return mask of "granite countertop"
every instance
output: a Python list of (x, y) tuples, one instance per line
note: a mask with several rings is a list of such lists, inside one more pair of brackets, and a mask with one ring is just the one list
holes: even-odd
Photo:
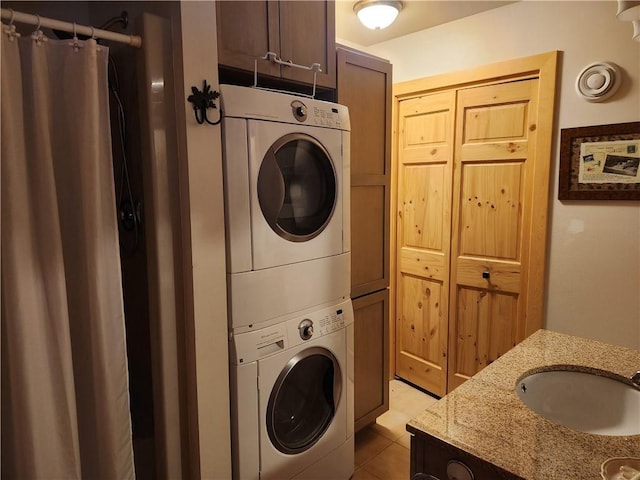
[(640, 456), (640, 435), (626, 436), (605, 436), (580, 432), (557, 425), (537, 415), (522, 403), (515, 391), (516, 383), (524, 374), (558, 365), (575, 366), (585, 371), (598, 370), (628, 378), (640, 368), (640, 351), (633, 350), (545, 330), (539, 330), (408, 423), (407, 428), (412, 433), (424, 433), (442, 440), (479, 458), (527, 480), (601, 480), (600, 470), (602, 462), (611, 457)]

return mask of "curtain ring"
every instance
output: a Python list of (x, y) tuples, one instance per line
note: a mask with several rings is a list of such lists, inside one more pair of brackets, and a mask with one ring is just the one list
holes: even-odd
[(41, 20), (40, 15), (36, 14), (37, 19), (37, 23), (36, 32), (40, 31), (41, 27)]
[(91, 28), (91, 39), (95, 40), (95, 29), (92, 25)]
[(9, 25), (10, 27), (13, 26), (14, 20), (14, 15), (15, 13), (13, 9), (9, 8), (10, 13), (11, 13)]
[(75, 21), (74, 23), (73, 21), (73, 37), (76, 41), (77, 40), (76, 25)]

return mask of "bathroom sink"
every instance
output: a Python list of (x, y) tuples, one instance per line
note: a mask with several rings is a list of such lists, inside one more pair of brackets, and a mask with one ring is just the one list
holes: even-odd
[(520, 379), (517, 384), (516, 391), (520, 399), (533, 411), (552, 422), (571, 429), (594, 434), (613, 436), (640, 435), (640, 389), (615, 379), (587, 372), (557, 369), (530, 374)]

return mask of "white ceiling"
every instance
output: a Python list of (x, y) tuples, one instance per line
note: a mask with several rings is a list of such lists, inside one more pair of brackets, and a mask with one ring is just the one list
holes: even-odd
[(353, 9), (356, 0), (336, 0), (335, 4), (336, 16), (336, 35), (338, 39), (364, 46), (368, 46), (425, 29), (508, 4), (514, 2), (505, 0), (492, 1), (474, 0), (403, 0), (403, 8), (395, 22), (388, 28), (381, 30), (371, 30), (363, 26), (358, 20)]

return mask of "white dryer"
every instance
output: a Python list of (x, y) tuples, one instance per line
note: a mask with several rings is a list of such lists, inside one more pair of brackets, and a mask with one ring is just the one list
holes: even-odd
[(283, 480), (298, 479), (347, 480), (354, 472), (353, 343), (353, 312), (350, 299), (339, 303), (289, 316), (266, 328), (232, 336), (230, 347), (231, 355), (232, 435), (233, 477), (239, 480)]
[(255, 326), (277, 317), (325, 302), (348, 298), (350, 286), (350, 243), (349, 158), (350, 142), (348, 109), (342, 105), (260, 89), (221, 84), (224, 169), (228, 272), (232, 329)]

